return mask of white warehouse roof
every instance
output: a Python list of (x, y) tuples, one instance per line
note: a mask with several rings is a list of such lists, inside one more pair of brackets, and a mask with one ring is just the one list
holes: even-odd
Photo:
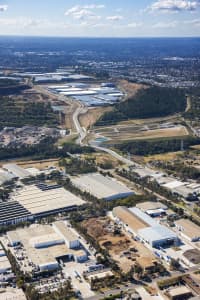
[(6, 164), (2, 166), (4, 167), (3, 168), (7, 170), (7, 171), (11, 173), (17, 177), (21, 179), (31, 176), (31, 174), (26, 170), (19, 166), (15, 164)]
[(78, 236), (75, 235), (75, 234), (70, 227), (66, 227), (68, 226), (64, 223), (66, 222), (61, 221), (57, 221), (53, 223), (53, 225), (55, 229), (55, 231), (59, 233), (63, 238), (69, 242), (72, 242), (78, 240)]
[(81, 199), (63, 188), (59, 188), (48, 190), (42, 190), (36, 186), (34, 185), (30, 185), (25, 187), (14, 196), (14, 199), (18, 202), (29, 211), (33, 214), (44, 214), (48, 212), (54, 211), (70, 207), (82, 205), (86, 202)]
[(176, 234), (166, 227), (164, 226), (158, 225), (156, 226), (150, 227), (142, 229), (139, 230), (138, 233), (144, 240), (150, 242), (148, 243), (153, 244), (153, 242), (160, 241), (160, 240), (177, 239), (177, 238)]
[(94, 174), (89, 174), (74, 178), (72, 178), (72, 182), (81, 189), (88, 192), (93, 195), (100, 199), (104, 199), (108, 200), (117, 199), (128, 196), (133, 194), (133, 191), (123, 184), (109, 177), (106, 177), (98, 173), (92, 173)]
[(145, 213), (140, 210), (139, 208), (135, 207), (131, 208), (129, 208), (130, 211), (144, 222), (150, 226), (156, 226), (159, 224), (156, 221)]
[(185, 183), (177, 180), (173, 180), (175, 181), (172, 181), (163, 185), (163, 186), (167, 188), (172, 189), (185, 185)]

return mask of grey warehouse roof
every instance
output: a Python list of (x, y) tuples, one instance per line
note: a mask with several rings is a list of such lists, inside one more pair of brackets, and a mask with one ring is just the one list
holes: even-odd
[(150, 242), (151, 243), (155, 241), (171, 239), (177, 239), (177, 238), (176, 234), (167, 228), (163, 226), (159, 225), (158, 226), (150, 227), (142, 229), (141, 228), (138, 232), (141, 237), (145, 240)]
[(128, 209), (135, 215), (146, 223), (150, 226), (154, 227), (158, 226), (158, 223), (152, 218), (145, 213), (143, 212), (139, 209), (135, 207), (131, 208)]
[(102, 176), (103, 175), (96, 173), (92, 173), (94, 174), (90, 174), (74, 178), (72, 178), (72, 182), (77, 186), (83, 190), (88, 192), (100, 199), (115, 199), (133, 194), (133, 191), (128, 188), (128, 187), (121, 183), (108, 177)]

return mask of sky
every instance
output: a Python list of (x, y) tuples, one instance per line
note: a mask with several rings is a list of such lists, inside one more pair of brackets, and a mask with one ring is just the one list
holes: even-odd
[(55, 36), (78, 37), (175, 37), (200, 36), (200, 0), (104, 0), (5, 0), (0, 0), (0, 35)]

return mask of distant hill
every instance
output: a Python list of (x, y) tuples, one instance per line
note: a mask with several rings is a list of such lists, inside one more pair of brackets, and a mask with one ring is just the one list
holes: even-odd
[(150, 87), (150, 88), (138, 91), (138, 92), (135, 96), (131, 97), (125, 101), (120, 103), (116, 105), (113, 111), (105, 113), (98, 121), (96, 125), (114, 124), (118, 122), (123, 120), (134, 119), (139, 119), (159, 117), (163, 117), (180, 112), (184, 112), (187, 104), (185, 93), (183, 90), (172, 88)]

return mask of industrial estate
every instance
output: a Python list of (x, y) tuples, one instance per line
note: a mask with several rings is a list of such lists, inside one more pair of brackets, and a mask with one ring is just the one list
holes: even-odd
[[(119, 299), (130, 300), (194, 300), (200, 299), (200, 134), (199, 51), (196, 45), (183, 46), (181, 41), (177, 41), (176, 48), (170, 38), (167, 42), (153, 41), (151, 47), (143, 41), (122, 41), (123, 49), (113, 40), (110, 45), (109, 39), (105, 42), (85, 40), (83, 44), (70, 40), (66, 45), (62, 39), (41, 41), (36, 38), (23, 45), (21, 40), (11, 41), (6, 39), (0, 48), (0, 228), (0, 300), (64, 300), (68, 299), (109, 300)], [(189, 55), (184, 47), (191, 47)]]

